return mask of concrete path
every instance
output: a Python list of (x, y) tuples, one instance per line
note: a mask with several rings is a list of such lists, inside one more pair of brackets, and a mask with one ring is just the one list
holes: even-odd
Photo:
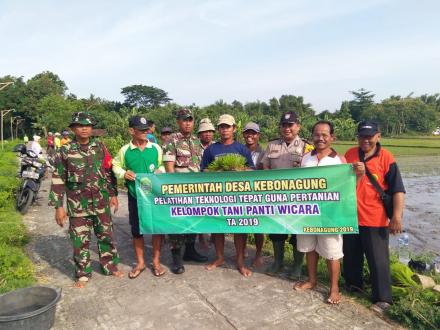
[[(151, 272), (145, 271), (136, 279), (107, 277), (100, 274), (96, 251), (96, 241), (92, 241), (93, 277), (85, 289), (73, 288), (72, 250), (66, 229), (59, 228), (54, 221), (54, 210), (46, 205), (50, 180), (46, 180), (42, 188), (38, 205), (32, 207), (24, 220), (32, 238), (27, 250), (36, 266), (39, 284), (63, 288), (63, 298), (58, 304), (54, 329), (319, 329), (395, 329), (395, 325), (383, 320), (363, 306), (345, 297), (339, 306), (332, 306), (325, 303), (326, 289), (301, 293), (292, 290), (292, 282), (286, 279), (271, 277), (257, 271), (251, 278), (244, 278), (234, 269), (233, 262), (234, 251), (232, 242), (227, 242), (226, 265), (209, 273), (201, 264), (185, 264), (186, 272), (182, 275), (174, 275), (169, 271), (161, 278), (155, 278)], [(134, 263), (127, 213), (126, 193), (120, 193), (120, 210), (114, 218), (116, 238), (122, 261), (120, 268), (127, 274)], [(162, 262), (168, 270), (171, 263), (169, 248), (164, 245)], [(151, 262), (151, 243), (148, 237), (146, 245), (147, 262)], [(214, 258), (214, 250), (212, 246), (209, 252), (210, 261)]]

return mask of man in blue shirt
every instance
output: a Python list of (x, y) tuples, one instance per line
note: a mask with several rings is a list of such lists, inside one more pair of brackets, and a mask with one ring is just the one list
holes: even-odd
[[(246, 158), (246, 166), (253, 169), (255, 168), (250, 151), (242, 144), (234, 140), (234, 134), (236, 130), (235, 120), (233, 116), (226, 114), (219, 117), (218, 125), (217, 125), (220, 137), (220, 141), (212, 144), (205, 150), (202, 157), (201, 168), (202, 172), (205, 169), (218, 157), (229, 154), (237, 154)], [(234, 234), (234, 242), (236, 250), (237, 266), (238, 270), (243, 276), (248, 277), (252, 275), (251, 270), (244, 266), (244, 261), (245, 247), (247, 236), (247, 234)], [(224, 252), (225, 234), (213, 234), (217, 258), (214, 262), (206, 266), (206, 270), (212, 270), (224, 263)]]

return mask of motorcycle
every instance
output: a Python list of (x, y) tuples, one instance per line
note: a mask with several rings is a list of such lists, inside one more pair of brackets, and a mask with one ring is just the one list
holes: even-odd
[(46, 168), (50, 166), (44, 159), (43, 161), (31, 150), (27, 150), (25, 145), (17, 145), (13, 150), (19, 152), (19, 168), (18, 175), (22, 180), (22, 181), (16, 195), (16, 209), (22, 214), (26, 213), (31, 205), (36, 201), (39, 190), (46, 171)]

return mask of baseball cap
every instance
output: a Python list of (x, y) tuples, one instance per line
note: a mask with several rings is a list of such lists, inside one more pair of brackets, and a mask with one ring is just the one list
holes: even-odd
[(92, 116), (87, 112), (77, 112), (73, 113), (71, 123), (69, 124), (69, 128), (70, 127), (74, 125), (77, 125), (94, 126), (96, 123)]
[(147, 130), (149, 126), (146, 118), (142, 116), (137, 115), (132, 117), (129, 120), (129, 126), (130, 128), (134, 128), (140, 130)]
[(235, 125), (235, 120), (233, 116), (228, 114), (224, 114), (219, 117), (219, 118), (217, 126), (221, 126), (219, 125), (224, 124), (231, 126)]
[(357, 130), (358, 136), (372, 136), (380, 132), (379, 131), (378, 125), (376, 122), (368, 120), (364, 120), (366, 121), (361, 121), (358, 125)]
[(285, 124), (299, 123), (299, 119), (297, 114), (296, 113), (292, 111), (288, 111), (288, 112), (283, 113), (280, 119), (280, 125)]
[(243, 132), (245, 132), (249, 130), (256, 131), (254, 132), (260, 133), (260, 130), (259, 125), (253, 122), (250, 122), (246, 124), (243, 130)]
[(184, 119), (193, 118), (193, 114), (191, 110), (186, 108), (183, 108), (178, 110), (176, 115), (176, 119)]
[(208, 118), (203, 118), (200, 122), (198, 130), (198, 133), (208, 131), (215, 131), (215, 128), (212, 123), (210, 119)]
[(161, 129), (160, 133), (163, 134), (167, 133), (171, 133), (173, 132), (172, 128), (168, 127), (165, 127)]

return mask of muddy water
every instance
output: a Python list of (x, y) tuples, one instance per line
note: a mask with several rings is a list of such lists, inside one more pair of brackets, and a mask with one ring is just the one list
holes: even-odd
[[(405, 230), (409, 233), (411, 250), (417, 253), (434, 253), (440, 256), (440, 156), (433, 156), (415, 157), (403, 156), (396, 159), (396, 160), (401, 171), (407, 193), (405, 197), (405, 207), (403, 219), (403, 225)], [(389, 241), (392, 247), (397, 246), (397, 240), (395, 236)]]

